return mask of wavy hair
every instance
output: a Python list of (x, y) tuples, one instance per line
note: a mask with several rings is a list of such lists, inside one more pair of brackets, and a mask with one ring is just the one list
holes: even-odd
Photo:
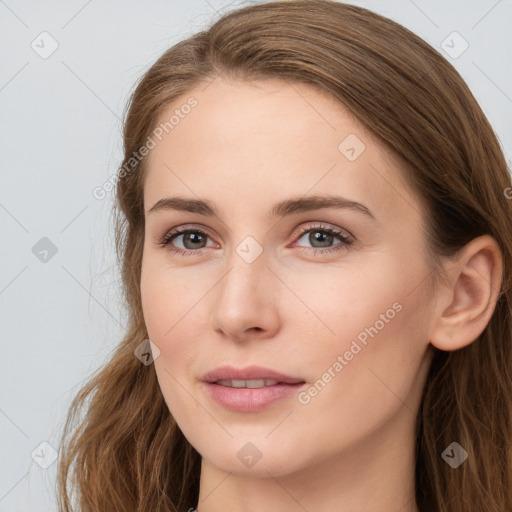
[[(80, 512), (185, 512), (198, 501), (201, 456), (183, 435), (164, 402), (153, 365), (143, 365), (133, 352), (148, 337), (142, 313), (140, 283), (144, 235), (143, 180), (147, 158), (139, 154), (165, 108), (194, 88), (219, 76), (250, 81), (271, 78), (309, 84), (329, 93), (340, 102), (395, 155), (404, 162), (403, 178), (423, 203), (430, 260), (437, 266), (443, 256), (453, 255), (473, 238), (489, 233), (498, 242), (503, 258), (503, 277), (496, 308), (485, 330), (472, 344), (455, 351), (435, 350), (416, 421), (416, 500), (421, 512), (512, 511), (512, 301), (510, 283), (512, 275), (512, 202), (505, 191), (512, 191), (509, 171), (499, 141), (477, 101), (455, 68), (437, 51), (402, 25), (364, 8), (329, 0), (296, 0), (247, 6), (227, 13), (205, 29), (171, 47), (149, 68), (135, 85), (124, 113), (124, 157), (117, 174), (114, 214), (115, 242), (129, 322), (126, 332), (106, 363), (91, 376), (72, 400), (62, 435), (57, 484), (60, 512), (71, 512), (75, 501)], [(466, 462), (453, 470), (440, 455), (455, 440), (469, 453)]]

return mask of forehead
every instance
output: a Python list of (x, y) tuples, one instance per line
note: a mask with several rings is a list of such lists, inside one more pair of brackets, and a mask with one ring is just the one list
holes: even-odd
[(345, 106), (327, 93), (307, 84), (274, 80), (251, 82), (217, 80), (197, 87), (175, 101), (161, 115), (158, 123), (161, 127), (174, 116), (148, 156), (147, 174), (144, 186), (145, 211), (165, 194), (209, 197), (222, 209), (222, 202), (237, 201), (244, 206), (269, 210), (272, 204), (285, 197), (311, 194), (336, 193), (369, 205), (371, 210), (394, 216), (417, 214), (416, 200), (401, 180), (398, 158), (388, 152), (381, 142), (356, 119)]

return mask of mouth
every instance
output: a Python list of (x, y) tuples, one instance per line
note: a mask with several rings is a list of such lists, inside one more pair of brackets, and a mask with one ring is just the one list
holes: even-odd
[(274, 370), (253, 366), (238, 370), (231, 367), (221, 367), (205, 375), (202, 380), (208, 395), (218, 404), (232, 411), (245, 412), (255, 412), (260, 411), (277, 401), (292, 396), (307, 383), (304, 379), (294, 377), (282, 374)]
[(223, 386), (233, 388), (248, 388), (255, 389), (283, 384), (294, 385), (301, 384), (305, 381), (300, 381), (296, 383), (291, 383), (281, 382), (277, 380), (273, 379), (260, 379), (246, 380), (223, 379), (216, 381), (212, 384), (217, 384)]

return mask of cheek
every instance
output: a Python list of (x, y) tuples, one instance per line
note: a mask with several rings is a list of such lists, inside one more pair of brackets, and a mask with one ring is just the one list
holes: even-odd
[[(305, 449), (304, 457), (320, 461), (331, 454), (334, 447), (342, 449), (361, 441), (366, 441), (375, 433), (394, 423), (394, 419), (407, 417), (407, 423), (414, 420), (422, 391), (425, 375), (421, 372), (423, 355), (419, 349), (420, 344), (408, 321), (414, 320), (414, 313), (404, 305), (402, 310), (376, 334), (369, 335), (366, 345), (350, 335), (338, 337), (337, 347), (332, 346), (330, 350), (324, 350), (322, 356), (315, 355), (316, 378), (298, 401), (296, 419), (301, 425), (302, 434), (305, 438), (316, 439), (315, 443)], [(358, 326), (353, 325), (349, 330), (361, 332)], [(344, 326), (338, 323), (340, 335)], [(404, 430), (402, 433), (404, 437), (409, 433)]]
[(320, 356), (323, 350), (345, 351), (349, 349), (351, 341), (359, 335), (362, 342), (370, 336), (365, 329), (375, 330), (371, 327), (377, 324), (377, 330), (389, 330), (388, 325), (401, 315), (400, 311), (409, 289), (391, 258), (361, 258), (348, 261), (346, 265), (336, 267), (328, 266), (290, 271), (282, 274), (283, 280), (293, 292), (298, 301), (290, 294), (281, 297), (280, 303), (275, 305), (281, 310), (283, 321), (287, 327), (294, 329), (293, 325), (300, 326), (300, 332), (305, 334), (300, 338), (305, 347), (311, 348), (315, 355)]
[(325, 317), (336, 333), (335, 337), (325, 337), (323, 346), (314, 351), (316, 375), (313, 384), (302, 398), (306, 410), (315, 411), (330, 410), (330, 422), (322, 424), (322, 415), (318, 413), (318, 422), (312, 426), (312, 430), (321, 429), (330, 431), (328, 435), (342, 443), (344, 439), (356, 438), (362, 434), (362, 429), (371, 430), (388, 421), (399, 409), (404, 407), (414, 414), (423, 387), (426, 367), (423, 363), (428, 340), (422, 292), (420, 288), (411, 293), (411, 287), (392, 279), (387, 286), (382, 286), (380, 290), (368, 290), (352, 296), (350, 300), (342, 294), (335, 300), (337, 305), (343, 304), (346, 309), (339, 314), (334, 307), (325, 312)]
[[(426, 271), (421, 265), (398, 268), (397, 259), (378, 265), (365, 266), (365, 272), (331, 272), (330, 280), (317, 279), (315, 288), (309, 279), (295, 280), (296, 290), (307, 298), (307, 303), (311, 311), (295, 316), (300, 319), (310, 314), (314, 321), (310, 333), (301, 335), (302, 344), (306, 347), (309, 372), (309, 382), (315, 383), (304, 398), (304, 402), (317, 402), (319, 408), (336, 406), (332, 411), (341, 415), (347, 411), (368, 421), (377, 414), (381, 414), (385, 408), (401, 404), (399, 397), (405, 399), (416, 384), (417, 376), (428, 344), (427, 315), (428, 298), (424, 286), (415, 287), (415, 283)], [(335, 283), (319, 289), (321, 282)]]
[(141, 275), (141, 298), (143, 314), (150, 339), (159, 345), (168, 345), (178, 327), (187, 320), (189, 314), (193, 314), (193, 306), (201, 298), (201, 290), (181, 278), (179, 271), (170, 269), (164, 264), (155, 263), (155, 258), (152, 260), (148, 259), (143, 263)]
[(201, 309), (206, 291), (212, 285), (204, 281), (192, 283), (189, 277), (177, 269), (171, 269), (164, 265), (154, 264), (148, 260), (147, 265), (142, 267), (141, 280), (141, 300), (144, 319), (149, 338), (160, 350), (159, 356), (155, 361), (155, 369), (165, 395), (174, 396), (180, 392), (179, 383), (184, 384), (186, 380), (190, 379), (188, 372), (191, 365), (198, 357), (198, 348), (204, 335), (205, 324), (201, 325), (196, 318), (205, 318), (205, 314)]
[[(168, 269), (151, 270), (143, 268), (141, 279), (141, 297), (144, 320), (149, 337), (159, 350), (159, 355), (154, 361), (155, 372), (165, 402), (174, 419), (181, 425), (186, 424), (188, 418), (196, 416), (200, 417), (200, 411), (194, 411), (196, 403), (184, 389), (189, 389), (187, 370), (193, 357), (192, 348), (194, 344), (191, 340), (193, 335), (190, 331), (190, 323), (187, 324), (188, 315), (192, 314), (191, 307), (195, 301), (189, 300), (179, 290), (179, 280), (169, 278), (170, 273)], [(168, 285), (172, 280), (173, 286)]]

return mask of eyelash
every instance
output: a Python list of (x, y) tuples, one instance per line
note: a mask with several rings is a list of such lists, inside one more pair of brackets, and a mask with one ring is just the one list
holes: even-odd
[[(325, 232), (334, 235), (340, 239), (341, 243), (332, 247), (322, 249), (311, 247), (312, 248), (299, 246), (299, 250), (315, 254), (319, 253), (324, 254), (330, 253), (342, 250), (346, 250), (354, 243), (354, 239), (346, 236), (339, 230), (319, 224), (302, 228), (297, 240), (303, 237), (304, 234), (313, 231)], [(165, 234), (159, 241), (159, 245), (167, 247), (170, 252), (183, 255), (200, 255), (203, 249), (181, 249), (168, 244), (180, 235), (191, 233), (198, 233), (202, 236), (209, 238), (209, 235), (203, 230), (195, 228), (179, 227)]]

